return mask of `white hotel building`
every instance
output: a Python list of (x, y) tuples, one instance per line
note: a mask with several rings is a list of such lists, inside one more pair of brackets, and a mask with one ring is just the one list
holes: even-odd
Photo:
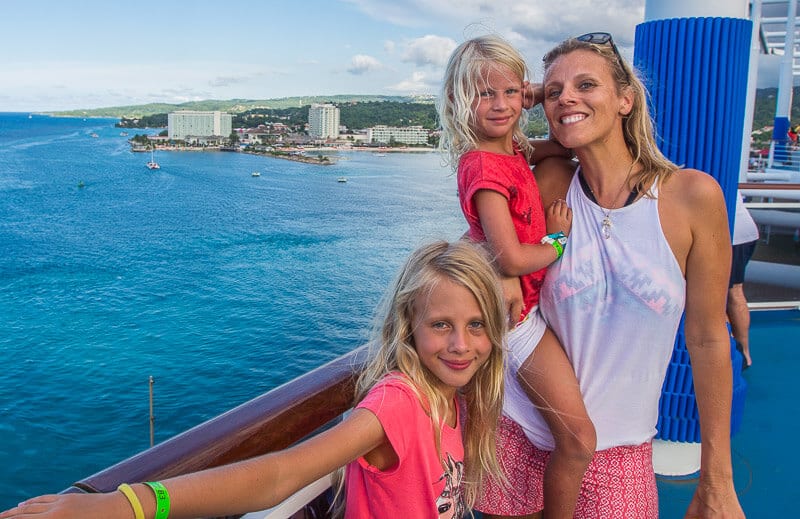
[(188, 137), (210, 137), (215, 136), (224, 138), (228, 138), (232, 131), (232, 115), (224, 112), (216, 111), (176, 111), (168, 114), (168, 138), (178, 140), (184, 140)]
[(309, 128), (309, 134), (313, 137), (319, 139), (337, 139), (339, 136), (340, 112), (339, 108), (331, 104), (315, 104), (310, 105), (308, 118)]
[(430, 131), (421, 126), (399, 127), (391, 127), (383, 125), (378, 125), (368, 129), (367, 142), (374, 144), (396, 142), (411, 145), (422, 145), (427, 144)]

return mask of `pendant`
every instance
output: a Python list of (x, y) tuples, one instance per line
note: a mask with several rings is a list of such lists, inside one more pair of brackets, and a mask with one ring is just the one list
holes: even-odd
[(612, 223), (610, 219), (610, 215), (606, 214), (604, 217), (601, 224), (602, 233), (605, 239), (609, 239), (611, 236), (611, 231)]

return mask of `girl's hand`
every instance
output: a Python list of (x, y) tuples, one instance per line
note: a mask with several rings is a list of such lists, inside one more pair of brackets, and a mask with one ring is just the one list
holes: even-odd
[(544, 100), (544, 94), (543, 85), (540, 83), (531, 83), (527, 81), (523, 81), (523, 109), (530, 109)]
[(556, 233), (560, 231), (568, 236), (571, 230), (572, 220), (572, 211), (567, 205), (565, 200), (561, 199), (557, 199), (546, 209), (546, 229), (548, 234)]
[(45, 495), (29, 499), (16, 507), (0, 514), (0, 519), (19, 518), (52, 519), (101, 519), (120, 518), (127, 519), (133, 516), (133, 512), (125, 497), (120, 492), (113, 492), (102, 494), (77, 494)]

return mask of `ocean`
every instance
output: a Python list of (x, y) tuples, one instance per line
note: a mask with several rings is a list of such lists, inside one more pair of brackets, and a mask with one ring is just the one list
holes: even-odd
[(405, 256), (416, 246), (432, 239), (457, 239), (466, 228), (458, 206), (455, 179), (435, 152), (410, 153), (324, 152), (338, 160), (333, 166), (317, 166), (249, 154), (217, 152), (156, 152), (161, 170), (146, 169), (150, 154), (133, 152), (112, 119), (61, 118), (4, 112), (0, 116), (0, 443), (0, 511), (32, 495), (58, 492), (78, 480), (149, 447), (148, 379), (154, 376), (155, 443), (205, 421), (364, 343), (376, 304)]

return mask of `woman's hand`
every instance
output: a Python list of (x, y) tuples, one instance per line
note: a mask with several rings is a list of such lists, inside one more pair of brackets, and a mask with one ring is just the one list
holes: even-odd
[(714, 518), (727, 519), (744, 519), (745, 515), (740, 505), (735, 491), (731, 482), (715, 485), (701, 481), (698, 485), (692, 500), (685, 516), (686, 519), (710, 519)]
[(521, 284), (518, 277), (501, 276), (501, 284), (506, 310), (507, 308), (509, 323), (509, 329), (513, 328), (519, 322), (524, 304), (523, 300)]

